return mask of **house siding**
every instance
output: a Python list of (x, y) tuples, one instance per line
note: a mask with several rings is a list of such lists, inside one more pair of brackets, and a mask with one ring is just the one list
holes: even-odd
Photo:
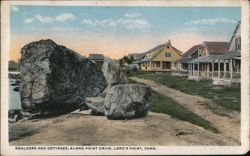
[[(171, 45), (166, 45), (163, 49), (159, 49), (151, 53), (146, 55), (145, 57), (151, 60), (150, 61), (142, 63), (141, 68), (142, 70), (147, 71), (171, 71), (175, 69), (176, 67), (174, 63), (177, 60), (181, 58), (181, 54), (174, 49)], [(169, 55), (170, 53), (171, 57), (166, 57), (166, 55)], [(159, 61), (160, 63), (160, 67), (159, 65)], [(167, 48), (168, 47), (170, 48)], [(167, 53), (169, 54), (166, 54)], [(165, 67), (167, 68), (164, 68)]]

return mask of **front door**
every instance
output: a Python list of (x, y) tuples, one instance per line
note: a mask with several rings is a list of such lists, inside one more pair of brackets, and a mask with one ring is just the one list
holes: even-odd
[(162, 64), (162, 69), (169, 69), (170, 71), (171, 67), (171, 62), (169, 62), (163, 61)]

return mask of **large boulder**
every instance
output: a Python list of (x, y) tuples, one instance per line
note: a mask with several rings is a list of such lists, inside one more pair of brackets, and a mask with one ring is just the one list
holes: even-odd
[(90, 60), (67, 48), (57, 44), (51, 40), (41, 40), (39, 41), (28, 44), (21, 49), (21, 58), (20, 71), (21, 75), (20, 92), (22, 108), (26, 111), (32, 112), (35, 111), (39, 111), (48, 113), (59, 113), (72, 111), (84, 105), (84, 98), (96, 96), (106, 88), (107, 84), (102, 72)]
[(107, 87), (103, 93), (102, 92), (101, 96), (105, 97), (106, 93), (112, 86), (120, 84), (124, 84), (127, 83), (127, 78), (123, 72), (121, 71), (120, 67), (119, 62), (118, 62), (114, 60), (109, 59), (105, 59), (105, 60), (102, 67), (102, 71), (107, 82)]
[(127, 84), (123, 85), (117, 85), (112, 87), (107, 93), (104, 103), (104, 110), (105, 114), (108, 118), (109, 119), (129, 119), (134, 118), (146, 116), (148, 111), (150, 102), (149, 103), (149, 98), (151, 94), (151, 90), (150, 87), (144, 85), (134, 84)]

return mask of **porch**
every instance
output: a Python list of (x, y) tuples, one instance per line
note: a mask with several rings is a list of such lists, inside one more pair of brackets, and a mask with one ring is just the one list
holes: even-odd
[[(229, 57), (221, 55), (219, 56), (213, 56), (202, 58), (198, 58), (189, 62), (188, 69), (188, 79), (193, 80), (201, 81), (204, 80), (213, 80), (213, 83), (222, 85), (225, 84), (225, 85), (234, 83), (236, 84), (240, 83), (240, 61), (241, 63), (240, 57)], [(236, 55), (235, 53), (233, 56)]]
[(169, 61), (148, 61), (146, 62), (147, 61), (141, 63), (141, 69), (145, 71), (171, 71), (172, 65), (173, 64)]

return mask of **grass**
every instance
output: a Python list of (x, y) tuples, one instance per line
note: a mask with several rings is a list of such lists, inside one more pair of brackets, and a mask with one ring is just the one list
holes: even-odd
[[(150, 107), (150, 111), (158, 113), (162, 113), (167, 114), (173, 117), (177, 118), (181, 120), (186, 121), (191, 123), (202, 127), (206, 129), (216, 133), (218, 132), (216, 128), (212, 126), (212, 124), (208, 121), (202, 118), (185, 107), (176, 102), (170, 98), (169, 98), (154, 91), (152, 91)], [(137, 83), (137, 82), (130, 79), (129, 78), (129, 83)]]
[(214, 85), (213, 85), (211, 81), (200, 82), (196, 81), (191, 81), (187, 80), (187, 77), (174, 77), (170, 76), (170, 73), (143, 73), (136, 75), (132, 75), (141, 78), (148, 79), (164, 85), (171, 88), (190, 94), (195, 95), (199, 95), (209, 99), (211, 99), (216, 103), (228, 109), (233, 110), (240, 111), (240, 87), (226, 87), (228, 86), (218, 87)]

